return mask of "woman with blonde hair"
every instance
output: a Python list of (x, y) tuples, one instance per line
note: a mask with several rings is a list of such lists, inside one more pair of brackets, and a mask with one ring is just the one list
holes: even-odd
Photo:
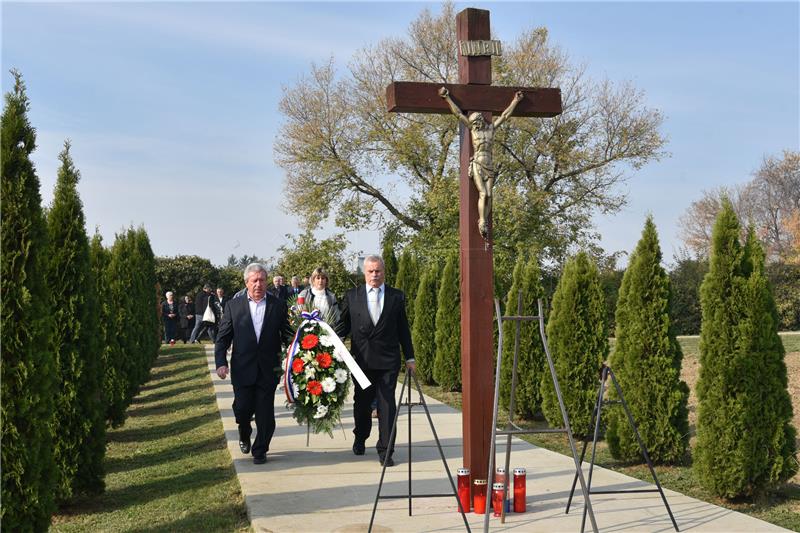
[(305, 288), (298, 296), (298, 298), (304, 298), (305, 304), (312, 309), (318, 309), (324, 320), (330, 323), (334, 329), (340, 318), (340, 312), (337, 299), (333, 293), (327, 288), (328, 282), (328, 275), (322, 267), (318, 267), (311, 273), (309, 287)]

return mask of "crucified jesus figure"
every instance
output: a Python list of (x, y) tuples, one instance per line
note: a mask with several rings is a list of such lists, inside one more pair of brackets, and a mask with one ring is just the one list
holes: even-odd
[(517, 91), (512, 101), (502, 114), (491, 122), (487, 122), (480, 112), (473, 112), (467, 117), (451, 98), (447, 87), (441, 87), (438, 94), (447, 102), (451, 110), (465, 126), (470, 129), (474, 151), (474, 155), (470, 160), (469, 173), (479, 193), (478, 207), (479, 221), (479, 233), (488, 240), (488, 222), (491, 216), (492, 204), (492, 192), (496, 175), (492, 154), (492, 147), (495, 130), (511, 116), (516, 106), (524, 97), (523, 91)]

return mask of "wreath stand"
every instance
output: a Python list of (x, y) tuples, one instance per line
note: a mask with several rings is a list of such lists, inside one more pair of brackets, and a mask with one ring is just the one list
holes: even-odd
[[(613, 494), (636, 493), (646, 493), (659, 492), (675, 531), (680, 531), (671, 510), (654, 469), (646, 447), (639, 433), (635, 422), (613, 371), (608, 365), (604, 363), (602, 369), (599, 388), (596, 403), (592, 417), (594, 424), (591, 459), (588, 475), (588, 494)], [(596, 490), (591, 490), (592, 477), (595, 460), (597, 443), (599, 434), (602, 405), (622, 405), (641, 451), (656, 485), (657, 489)], [(610, 376), (620, 400), (603, 400), (607, 381)], [(578, 477), (576, 473), (571, 489), (565, 513), (569, 512)], [(580, 457), (581, 465), (583, 462), (589, 441), (585, 439)], [(586, 508), (584, 508), (581, 532), (583, 532), (586, 518)]]
[[(518, 292), (517, 315), (502, 316), (499, 300), (495, 298), (494, 303), (498, 329), (498, 346), (495, 379), (493, 418), (487, 476), (487, 480), (492, 480), (494, 473), (497, 436), (506, 436), (505, 463), (506, 472), (509, 471), (512, 437), (516, 435), (542, 433), (566, 433), (575, 466), (575, 478), (572, 485), (572, 492), (574, 493), (576, 482), (580, 479), (581, 489), (585, 504), (581, 533), (583, 533), (587, 511), (589, 516), (594, 533), (599, 532), (590, 500), (591, 468), (588, 485), (585, 481), (578, 456), (568, 415), (561, 391), (553, 360), (549, 348), (545, 330), (542, 300), (538, 298), (538, 314), (534, 316), (522, 316), (522, 291)], [(518, 359), (521, 330), (521, 323), (538, 321), (540, 334), (554, 389), (558, 402), (563, 422), (563, 428), (524, 429), (514, 424), (513, 419), (517, 378)], [(507, 422), (503, 429), (498, 429), (498, 414), (504, 337), (503, 332), (503, 321), (515, 322), (514, 353), (512, 365), (512, 379)], [(508, 498), (508, 483), (507, 481), (501, 512), (501, 523), (505, 524), (505, 503)], [(488, 481), (486, 498), (487, 504), (491, 501), (492, 484)], [(489, 514), (487, 510), (483, 526), (484, 533), (489, 531)]]
[[(424, 398), (419, 382), (414, 372), (407, 368), (400, 396), (389, 439), (390, 449), (394, 443), (397, 431), (397, 423), (401, 408), (406, 405), (408, 409), (408, 491), (407, 495), (381, 495), (383, 483), (387, 466), (383, 463), (378, 489), (372, 511), (368, 532), (372, 532), (373, 525), (379, 499), (389, 499), (408, 498), (408, 515), (412, 517), (412, 498), (454, 497), (456, 501), (467, 531), (471, 531), (467, 520), (446, 460), (427, 405)], [(411, 421), (412, 407), (422, 405), (432, 432), (453, 493), (427, 494), (412, 494), (412, 450)], [(413, 379), (420, 401), (416, 402), (411, 402), (411, 379)], [(407, 387), (406, 401), (402, 400)]]

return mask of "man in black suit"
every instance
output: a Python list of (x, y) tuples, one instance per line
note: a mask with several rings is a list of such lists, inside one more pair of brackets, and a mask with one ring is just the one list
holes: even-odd
[(282, 275), (277, 274), (273, 276), (273, 286), (269, 290), (270, 294), (271, 294), (277, 298), (286, 301), (288, 298), (288, 293), (287, 288), (284, 284), (284, 280)]
[(288, 297), (295, 297), (299, 296), (300, 292), (302, 292), (305, 287), (299, 283), (299, 276), (292, 276), (290, 284), (287, 288), (287, 293)]
[(366, 286), (360, 286), (347, 292), (343, 301), (341, 324), (339, 330), (340, 336), (351, 335), (351, 353), (373, 385), (364, 390), (355, 381), (354, 416), (355, 422), (353, 452), (357, 455), (365, 454), (365, 442), (370, 435), (372, 424), (372, 402), (377, 396), (379, 425), (379, 437), (376, 447), (381, 463), (393, 467), (394, 442), (388, 443), (396, 411), (395, 391), (401, 363), (401, 346), (408, 372), (415, 372), (414, 351), (405, 308), (405, 296), (402, 291), (385, 285), (385, 264), (380, 256), (370, 256), (365, 259), (364, 266)]
[(221, 379), (225, 379), (229, 372), (226, 352), (233, 341), (233, 348), (230, 364), (230, 371), (234, 394), (233, 409), (238, 426), (240, 451), (245, 454), (252, 452), (250, 438), (252, 430), (250, 421), (254, 413), (257, 433), (252, 446), (254, 464), (263, 464), (275, 429), (274, 396), (279, 377), (281, 343), (288, 341), (290, 334), (286, 301), (267, 294), (267, 273), (264, 265), (253, 263), (245, 267), (244, 274), (247, 296), (229, 300), (218, 331), (215, 346), (216, 373)]

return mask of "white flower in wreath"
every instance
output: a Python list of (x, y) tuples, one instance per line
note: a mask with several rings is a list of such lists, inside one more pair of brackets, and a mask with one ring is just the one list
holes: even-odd
[(311, 351), (305, 351), (304, 353), (303, 351), (302, 359), (306, 362), (310, 362), (314, 360), (314, 353)]
[(335, 381), (340, 384), (345, 382), (347, 380), (348, 376), (348, 372), (345, 370), (341, 368), (335, 370), (334, 375)]
[(327, 377), (322, 380), (321, 384), (322, 388), (325, 393), (330, 393), (335, 391), (336, 387), (336, 382), (334, 378), (330, 377)]
[(285, 371), (287, 366), (288, 361), (288, 357), (286, 358), (284, 358), (281, 364), (282, 369)]
[(294, 393), (294, 397), (297, 398), (300, 394), (300, 389), (298, 385), (293, 383), (292, 385)]
[(309, 379), (315, 378), (316, 372), (312, 365), (311, 367), (310, 365), (306, 367), (304, 373), (305, 377)]
[(328, 335), (320, 335), (319, 338), (319, 343), (324, 346), (333, 346), (334, 344), (332, 338)]
[(319, 404), (315, 413), (313, 417), (315, 419), (317, 419), (322, 418), (326, 416), (328, 412), (328, 407), (324, 405), (320, 404)]

